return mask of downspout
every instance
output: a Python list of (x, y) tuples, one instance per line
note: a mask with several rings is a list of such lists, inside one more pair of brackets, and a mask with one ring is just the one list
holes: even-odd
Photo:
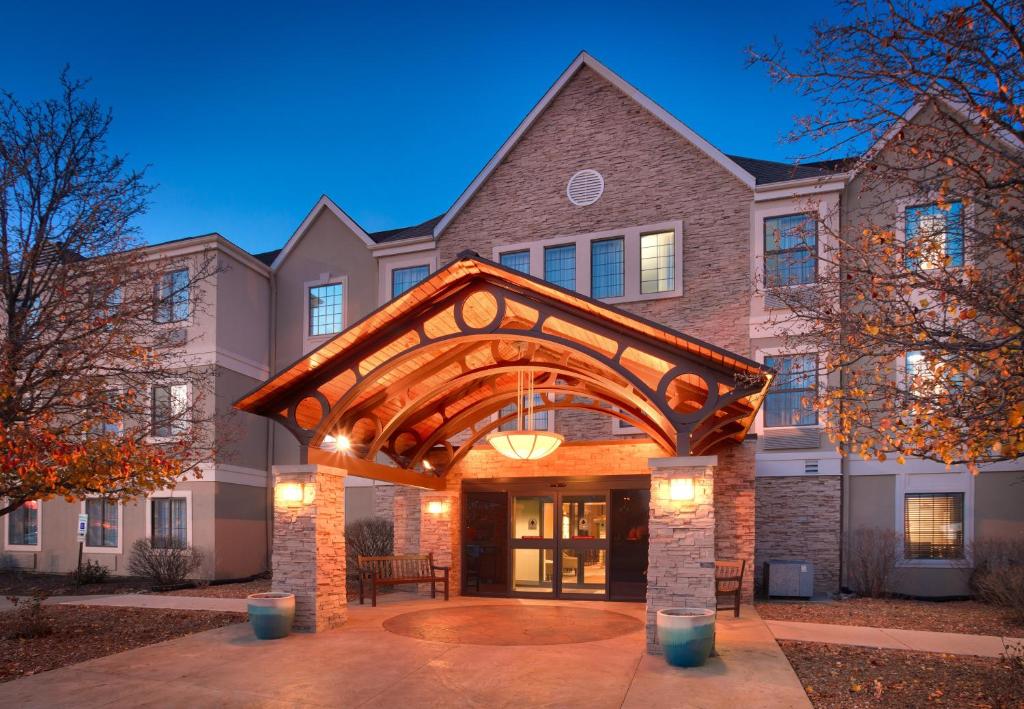
[[(272, 419), (266, 417), (266, 459), (268, 478), (265, 513), (266, 519), (266, 555), (265, 562), (267, 573), (272, 572), (274, 496), (274, 490), (272, 472), (275, 451), (274, 440), (274, 423)], [(268, 371), (272, 375), (276, 370), (276, 275), (271, 268), (269, 280), (269, 332), (268, 355)]]

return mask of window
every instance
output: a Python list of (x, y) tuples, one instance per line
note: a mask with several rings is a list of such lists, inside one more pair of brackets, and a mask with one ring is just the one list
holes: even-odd
[(640, 266), (641, 294), (647, 294), (674, 290), (675, 260), (675, 234), (671, 231), (640, 235)]
[(565, 245), (546, 247), (544, 251), (544, 279), (553, 284), (569, 290), (576, 290), (576, 247), (574, 243)]
[(812, 283), (816, 280), (817, 220), (812, 214), (795, 214), (766, 218), (764, 224), (765, 287), (789, 286)]
[(943, 266), (947, 257), (951, 266), (962, 266), (964, 257), (964, 235), (962, 202), (955, 201), (941, 206), (935, 203), (908, 207), (905, 213), (907, 246), (920, 248), (920, 255), (907, 258), (907, 265), (925, 270)]
[(39, 546), (39, 518), (40, 502), (33, 500), (25, 502), (21, 507), (7, 514), (8, 524), (8, 533), (7, 544), (14, 546)]
[(425, 265), (419, 265), (405, 268), (399, 268), (392, 270), (392, 298), (399, 296), (426, 278), (429, 274), (429, 266)]
[(118, 548), (119, 520), (119, 507), (117, 501), (98, 498), (85, 499), (85, 512), (88, 516), (88, 525), (85, 546), (99, 548)]
[[(549, 411), (534, 411), (531, 430), (539, 430), (544, 431), (549, 430)], [(518, 421), (515, 418), (499, 426), (499, 431), (507, 431), (516, 430), (518, 426)], [(502, 408), (498, 414), (499, 418), (515, 413), (516, 409), (514, 402)], [(528, 404), (528, 397), (524, 397), (523, 404), (523, 425), (527, 426), (528, 416), (527, 410)], [(541, 396), (535, 394), (534, 399), (534, 407), (543, 405), (543, 400)]]
[(519, 271), (528, 274), (530, 273), (530, 254), (529, 250), (522, 250), (520, 251), (508, 252), (500, 254), (500, 264), (507, 268)]
[(595, 298), (610, 298), (624, 296), (624, 239), (619, 237), (610, 239), (595, 241), (591, 243), (591, 295)]
[(151, 543), (154, 548), (183, 548), (187, 546), (187, 499), (180, 497), (161, 497), (151, 499)]
[(110, 408), (105, 411), (97, 411), (98, 414), (102, 413), (109, 417), (99, 421), (94, 425), (93, 432), (97, 435), (118, 435), (122, 433), (123, 429), (123, 421), (120, 416), (119, 407), (120, 392), (115, 390), (105, 392), (106, 405)]
[(188, 422), (186, 416), (188, 405), (188, 390), (186, 384), (154, 387), (152, 397), (152, 423), (153, 437), (171, 437), (183, 434), (187, 429)]
[(905, 495), (904, 514), (905, 523), (904, 538), (904, 554), (906, 559), (964, 559), (964, 493), (909, 493)]
[(343, 284), (339, 283), (309, 287), (308, 292), (308, 304), (309, 318), (308, 335), (312, 337), (331, 335), (341, 332), (344, 326), (343, 317)]
[(776, 376), (766, 397), (764, 406), (765, 414), (764, 423), (765, 427), (803, 426), (817, 424), (817, 414), (812, 405), (812, 400), (815, 395), (817, 383), (817, 355), (813, 354), (769, 356), (765, 358), (765, 364), (776, 371)]
[(162, 275), (158, 288), (157, 322), (168, 323), (184, 321), (189, 317), (188, 269), (179, 269)]

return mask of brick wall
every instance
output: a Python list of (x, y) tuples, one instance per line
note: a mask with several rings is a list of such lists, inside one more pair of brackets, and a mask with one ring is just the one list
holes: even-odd
[(840, 526), (841, 522), (841, 481), (839, 476), (780, 477), (759, 477), (756, 482), (756, 578), (759, 590), (761, 588), (763, 563), (771, 558), (810, 560), (815, 566), (814, 591), (819, 594), (839, 591)]
[(739, 445), (728, 444), (717, 449), (718, 464), (714, 472), (715, 536), (715, 555), (718, 560), (746, 560), (742, 598), (743, 602), (751, 602), (753, 598), (755, 549), (755, 458), (756, 445), (752, 441)]

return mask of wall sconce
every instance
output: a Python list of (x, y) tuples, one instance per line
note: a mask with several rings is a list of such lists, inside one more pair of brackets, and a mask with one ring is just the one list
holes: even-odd
[(694, 478), (688, 477), (671, 478), (670, 485), (670, 499), (673, 501), (693, 501), (695, 497), (695, 487)]
[(295, 504), (300, 503), (306, 505), (312, 504), (315, 499), (315, 483), (283, 482), (285, 483), (278, 483), (275, 488), (277, 498), (280, 502)]
[(427, 514), (438, 515), (444, 514), (447, 510), (447, 505), (445, 501), (441, 500), (428, 500), (426, 507)]

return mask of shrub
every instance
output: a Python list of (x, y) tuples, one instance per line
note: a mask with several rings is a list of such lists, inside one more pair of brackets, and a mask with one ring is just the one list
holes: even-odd
[(889, 587), (889, 583), (894, 573), (899, 546), (899, 537), (894, 531), (877, 528), (858, 528), (852, 532), (850, 539), (848, 565), (849, 580), (851, 588), (860, 595), (877, 598), (885, 595)]
[(13, 604), (12, 617), (13, 621), (10, 636), (13, 639), (29, 639), (43, 637), (51, 634), (53, 629), (47, 616), (43, 602), (47, 597), (47, 593), (37, 592), (30, 597), (24, 598), (13, 596), (6, 597)]
[(393, 554), (394, 546), (394, 525), (390, 520), (380, 517), (372, 517), (358, 520), (347, 525), (345, 529), (347, 564), (348, 578), (358, 578), (357, 556), (387, 556)]
[(1012, 539), (997, 537), (978, 537), (971, 546), (971, 557), (973, 561), (973, 567), (970, 573), (969, 583), (972, 591), (977, 594), (981, 594), (977, 581), (989, 571), (1014, 566), (1024, 566), (1024, 539)]
[(181, 584), (187, 576), (201, 566), (203, 559), (202, 552), (192, 547), (154, 548), (149, 539), (139, 539), (133, 544), (129, 561), (129, 571), (134, 575), (153, 580), (158, 585), (165, 586)]
[(79, 567), (78, 571), (71, 573), (75, 579), (77, 584), (81, 585), (86, 584), (100, 584), (108, 581), (109, 569), (94, 560), (87, 560), (85, 564)]
[(1024, 565), (1014, 565), (986, 570), (975, 578), (975, 583), (979, 597), (982, 601), (1007, 608), (1015, 621), (1024, 624)]

